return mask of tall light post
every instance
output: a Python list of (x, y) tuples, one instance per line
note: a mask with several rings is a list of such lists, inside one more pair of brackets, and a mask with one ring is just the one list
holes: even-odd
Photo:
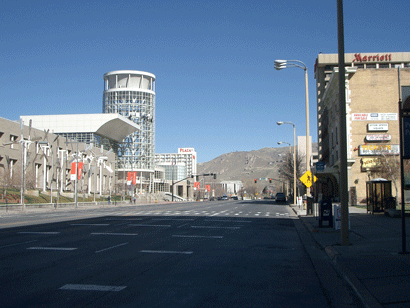
[(278, 145), (285, 144), (289, 145), (289, 153), (291, 153), (291, 144), (287, 142), (283, 141), (281, 141), (277, 142)]
[[(293, 187), (294, 204), (296, 205), (297, 204), (296, 197), (297, 190), (296, 185), (297, 167), (296, 164), (296, 149), (295, 142), (296, 144), (295, 124), (291, 122), (287, 122), (279, 121), (278, 120), (277, 125), (288, 124), (293, 126), (293, 157), (294, 163), (293, 161), (294, 166), (293, 175), (294, 180)], [(278, 143), (279, 145), (279, 142)]]
[[(307, 67), (302, 61), (296, 60), (276, 60), (274, 61), (275, 65), (275, 70), (279, 70), (292, 67), (297, 67), (303, 69), (305, 72), (305, 94), (306, 116), (306, 168), (307, 172), (310, 172), (310, 153), (309, 130), (309, 111), (308, 88), (308, 78)], [(308, 186), (307, 191), (307, 196), (311, 195), (310, 194), (310, 189)]]

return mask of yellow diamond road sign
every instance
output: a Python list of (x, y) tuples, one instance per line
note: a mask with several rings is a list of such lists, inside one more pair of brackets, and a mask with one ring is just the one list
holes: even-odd
[(313, 183), (312, 180), (312, 173), (310, 171), (306, 171), (300, 178), (300, 180), (306, 187), (310, 187), (312, 186), (315, 181), (316, 183), (317, 177), (313, 175)]

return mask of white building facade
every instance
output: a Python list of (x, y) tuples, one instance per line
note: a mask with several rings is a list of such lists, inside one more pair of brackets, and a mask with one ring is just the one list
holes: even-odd
[(155, 172), (155, 75), (146, 72), (131, 70), (121, 70), (104, 73), (103, 113), (116, 113), (126, 117), (138, 125), (141, 129), (129, 135), (121, 142), (118, 144), (117, 155), (117, 169), (122, 175), (124, 180), (128, 172), (138, 172), (137, 184), (141, 191), (152, 192)]

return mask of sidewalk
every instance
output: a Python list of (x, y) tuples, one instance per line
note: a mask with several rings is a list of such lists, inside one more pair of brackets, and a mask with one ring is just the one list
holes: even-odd
[[(291, 205), (293, 209), (319, 246), (326, 252), (336, 269), (351, 286), (362, 301), (368, 307), (410, 307), (410, 254), (400, 254), (402, 250), (402, 225), (401, 218), (392, 218), (380, 213), (372, 215), (366, 213), (366, 209), (354, 207), (349, 207), (350, 226), (349, 237), (350, 246), (341, 246), (341, 232), (332, 228), (319, 228), (319, 217), (307, 216), (305, 211), (300, 211), (299, 207)], [(410, 218), (406, 218), (406, 250), (410, 252)]]

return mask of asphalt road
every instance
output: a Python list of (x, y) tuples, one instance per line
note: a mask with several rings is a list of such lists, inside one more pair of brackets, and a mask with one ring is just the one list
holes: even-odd
[[(45, 211), (12, 214), (0, 213), (0, 276), (1, 298), (0, 307), (239, 307), (344, 307), (338, 300), (350, 292), (336, 274), (327, 273), (325, 279), (315, 263), (324, 261), (319, 257), (312, 258), (312, 247), (307, 249), (301, 239), (300, 222), (289, 206), (263, 201), (227, 201), (165, 204), (106, 208), (102, 209)], [(336, 291), (331, 288), (345, 288), (343, 292)]]

